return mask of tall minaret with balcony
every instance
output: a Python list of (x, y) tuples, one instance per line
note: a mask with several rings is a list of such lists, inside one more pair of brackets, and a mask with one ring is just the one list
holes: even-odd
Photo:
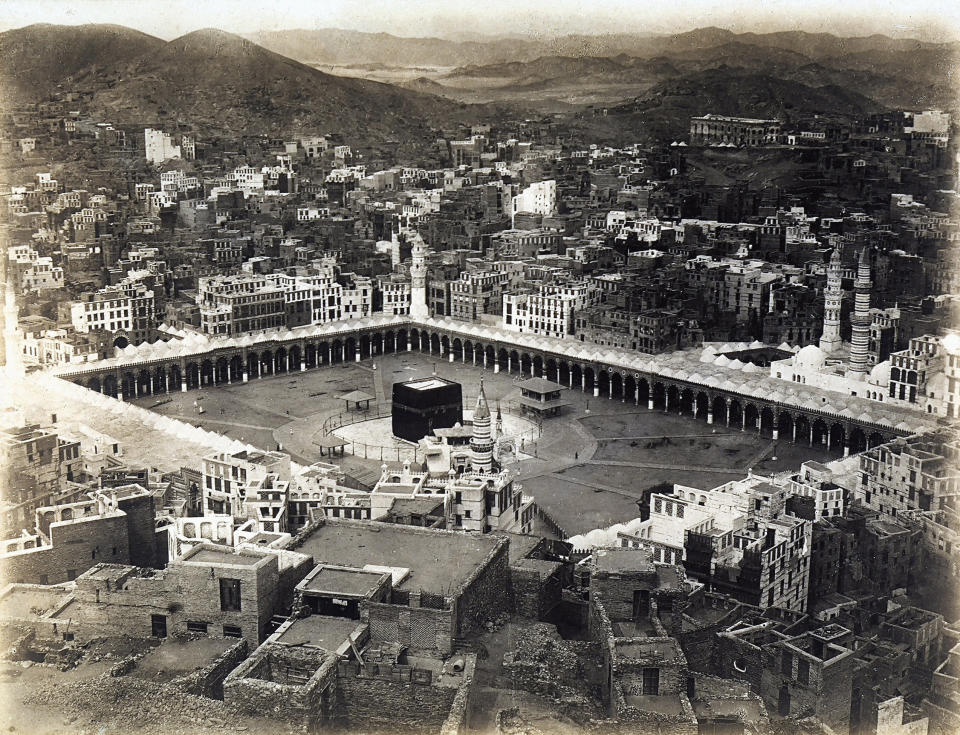
[(491, 428), (491, 416), (483, 388), (483, 379), (481, 378), (479, 394), (473, 414), (473, 430), (470, 443), (472, 471), (490, 473), (493, 469), (493, 455), (494, 443)]
[(411, 279), (411, 297), (410, 316), (414, 319), (425, 319), (430, 317), (426, 291), (426, 266), (425, 262), (426, 250), (424, 240), (416, 231), (411, 231), (408, 236), (412, 237), (412, 261), (410, 269)]
[(819, 344), (820, 349), (828, 356), (840, 350), (842, 343), (840, 332), (841, 301), (842, 297), (841, 278), (841, 258), (840, 247), (835, 247), (832, 254), (828, 268), (825, 296), (823, 329)]
[(854, 312), (851, 317), (852, 328), (850, 357), (848, 373), (855, 376), (868, 374), (869, 369), (869, 345), (871, 320), (870, 309), (870, 299), (872, 286), (869, 257), (869, 248), (865, 245), (860, 254), (857, 275), (855, 282), (855, 299)]

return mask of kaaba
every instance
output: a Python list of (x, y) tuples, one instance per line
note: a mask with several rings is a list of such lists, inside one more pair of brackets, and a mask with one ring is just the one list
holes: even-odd
[(459, 383), (435, 376), (393, 384), (392, 407), (392, 427), (394, 435), (415, 443), (438, 428), (449, 428), (462, 421), (462, 389)]

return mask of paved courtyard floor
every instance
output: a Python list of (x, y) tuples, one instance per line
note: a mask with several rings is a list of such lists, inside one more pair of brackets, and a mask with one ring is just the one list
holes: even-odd
[[(543, 420), (539, 441), (524, 448), (529, 457), (507, 463), (529, 494), (570, 536), (639, 516), (637, 503), (645, 489), (663, 483), (679, 483), (706, 489), (746, 475), (749, 470), (764, 473), (795, 469), (804, 460), (828, 461), (839, 456), (822, 448), (790, 444), (720, 425), (708, 426), (705, 421), (583, 393), (578, 390), (564, 390), (563, 398), (571, 402), (561, 416)], [(324, 431), (324, 422), (340, 423), (347, 410), (339, 396), (357, 389), (372, 395), (371, 415), (388, 413), (393, 383), (436, 374), (461, 383), (467, 408), (474, 406), (481, 376), (492, 412), (498, 404), (515, 411), (520, 392), (516, 384), (528, 376), (495, 372), (461, 362), (452, 363), (423, 353), (403, 352), (354, 363), (343, 363), (319, 369), (254, 379), (250, 382), (135, 400), (140, 405), (269, 450), (281, 447), (304, 465), (319, 460), (338, 462), (347, 474), (370, 476), (384, 460), (347, 455), (332, 460), (323, 454), (318, 442)]]

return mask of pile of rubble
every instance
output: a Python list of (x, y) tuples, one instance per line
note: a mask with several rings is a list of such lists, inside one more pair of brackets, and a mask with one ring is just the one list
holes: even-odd
[[(70, 714), (63, 724), (72, 732), (83, 735), (105, 730), (140, 735), (215, 735), (230, 732), (261, 731), (269, 724), (239, 717), (222, 702), (187, 694), (166, 684), (157, 684), (126, 677), (115, 677), (105, 674), (98, 677), (70, 683), (55, 681), (39, 686), (24, 699), (24, 704), (58, 709)], [(280, 723), (270, 722), (269, 730), (277, 733), (294, 732)]]
[(600, 709), (596, 694), (588, 683), (591, 678), (583, 663), (590, 658), (580, 655), (585, 643), (578, 641), (566, 641), (557, 632), (555, 626), (538, 623), (524, 628), (523, 633), (516, 638), (515, 648), (504, 653), (503, 668), (509, 677), (512, 687), (550, 698), (557, 704), (560, 712), (578, 721), (599, 715)]

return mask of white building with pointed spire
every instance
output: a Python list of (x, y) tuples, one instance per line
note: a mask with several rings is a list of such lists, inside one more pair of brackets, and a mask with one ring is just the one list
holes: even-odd
[(861, 251), (859, 259), (857, 276), (855, 282), (855, 301), (854, 312), (851, 316), (852, 327), (849, 366), (850, 377), (863, 376), (869, 372), (869, 351), (870, 329), (872, 318), (870, 311), (870, 301), (872, 284), (869, 257), (869, 249), (865, 246)]
[[(422, 237), (414, 230), (405, 230), (405, 236), (412, 241), (412, 260), (410, 268), (411, 282), (411, 292), (410, 315), (413, 320), (429, 318), (430, 314), (427, 302), (426, 273), (426, 246)], [(395, 240), (398, 234), (393, 234)]]
[(827, 271), (827, 285), (825, 291), (824, 318), (823, 329), (819, 344), (820, 349), (827, 355), (837, 354), (842, 348), (842, 341), (840, 331), (841, 303), (842, 298), (841, 277), (842, 268), (840, 248), (836, 247), (833, 252)]
[(483, 386), (483, 380), (481, 377), (480, 388), (476, 405), (473, 412), (473, 429), (470, 442), (472, 471), (476, 473), (490, 473), (493, 469), (494, 440), (492, 434), (492, 421)]

